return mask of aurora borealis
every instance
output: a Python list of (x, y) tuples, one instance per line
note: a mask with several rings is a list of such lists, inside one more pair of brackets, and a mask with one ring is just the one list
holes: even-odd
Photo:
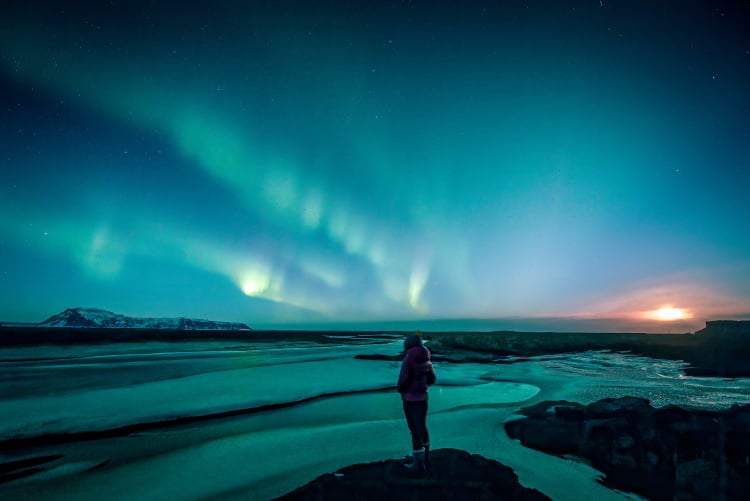
[[(0, 321), (39, 321), (70, 306), (92, 306), (136, 316), (189, 316), (276, 326), (445, 319), (563, 319), (583, 329), (601, 319), (636, 328), (666, 332), (665, 321), (699, 328), (705, 319), (750, 317), (750, 10), (740, 2), (594, 1), (532, 2), (235, 2), (202, 5), (162, 2), (5, 2), (0, 26)], [(678, 309), (690, 318), (659, 318)]]

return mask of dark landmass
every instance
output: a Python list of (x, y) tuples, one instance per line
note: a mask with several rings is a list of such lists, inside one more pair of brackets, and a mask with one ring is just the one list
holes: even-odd
[(690, 499), (710, 499), (745, 500), (750, 498), (750, 404), (738, 405), (722, 411), (699, 411), (670, 406), (655, 410), (647, 400), (634, 397), (624, 397), (617, 399), (604, 399), (586, 406), (566, 401), (545, 401), (518, 411), (528, 417), (506, 423), (505, 428), (509, 437), (519, 439), (523, 445), (557, 455), (575, 455), (588, 461), (594, 467), (606, 474), (605, 486), (634, 492), (655, 500)]
[[(704, 329), (692, 334), (591, 333), (517, 332), (510, 331), (490, 332), (437, 332), (425, 334), (435, 361), (450, 362), (513, 363), (525, 361), (530, 357), (597, 350), (628, 352), (649, 357), (685, 361), (690, 365), (685, 371), (692, 376), (750, 377), (750, 321), (709, 321)], [(226, 340), (238, 342), (270, 342), (287, 341), (329, 344), (374, 342), (385, 335), (409, 334), (411, 332), (377, 331), (365, 332), (205, 330), (113, 328), (74, 328), (31, 326), (0, 326), (0, 346), (30, 346), (44, 344), (83, 344), (121, 342)], [(400, 354), (359, 355), (360, 359), (400, 360)]]
[(312, 342), (324, 344), (340, 344), (343, 336), (352, 335), (351, 343), (365, 342), (372, 343), (384, 334), (394, 334), (382, 332), (356, 333), (335, 333), (308, 331), (219, 330), (148, 329), (128, 328), (86, 328), (64, 327), (46, 327), (32, 324), (23, 326), (13, 325), (0, 325), (0, 347), (23, 346), (32, 346), (45, 344), (62, 345), (105, 343), (161, 341), (170, 342), (227, 340), (252, 343), (263, 342), (273, 343), (285, 340), (297, 342)]
[(485, 361), (511, 357), (511, 361), (520, 361), (524, 357), (595, 350), (605, 350), (629, 352), (655, 358), (682, 360), (690, 364), (686, 371), (691, 375), (730, 377), (750, 377), (750, 321), (708, 321), (705, 328), (693, 334), (653, 334), (623, 333), (619, 334), (563, 333), (546, 332), (542, 333), (497, 332), (489, 333), (430, 333), (430, 347), (434, 354), (443, 354), (455, 359), (463, 358), (467, 361)]
[(327, 474), (277, 499), (286, 501), (297, 500), (385, 500), (440, 500), (451, 501), (463, 499), (490, 500), (548, 500), (549, 498), (538, 491), (521, 486), (516, 475), (512, 469), (498, 462), (457, 449), (438, 449), (431, 453), (431, 472), (423, 478), (414, 478), (399, 460), (390, 460), (349, 466), (331, 474)]

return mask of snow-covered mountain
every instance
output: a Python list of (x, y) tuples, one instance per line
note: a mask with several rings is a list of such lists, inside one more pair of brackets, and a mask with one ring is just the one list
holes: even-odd
[(54, 327), (100, 328), (168, 329), (173, 330), (251, 330), (248, 326), (242, 323), (221, 322), (199, 319), (193, 319), (181, 317), (177, 318), (142, 318), (130, 317), (104, 310), (92, 308), (79, 308), (68, 309), (40, 323), (39, 326)]

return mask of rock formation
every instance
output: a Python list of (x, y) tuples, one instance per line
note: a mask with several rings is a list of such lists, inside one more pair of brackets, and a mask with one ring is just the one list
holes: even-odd
[(586, 405), (564, 401), (545, 401), (519, 411), (527, 417), (506, 423), (505, 428), (510, 438), (518, 438), (523, 445), (553, 454), (578, 456), (587, 460), (594, 467), (606, 474), (605, 484), (618, 489), (636, 492), (654, 500), (691, 499), (747, 499), (750, 494), (750, 404), (715, 412), (688, 410), (673, 405), (655, 410), (646, 399), (623, 397), (618, 399), (605, 399)]
[(454, 449), (439, 449), (431, 453), (431, 473), (423, 478), (413, 478), (399, 460), (390, 460), (350, 466), (331, 474), (325, 475), (277, 499), (288, 501), (295, 500), (411, 500), (438, 500), (453, 501), (458, 499), (535, 501), (550, 499), (537, 491), (521, 486), (513, 470), (495, 461), (463, 451)]

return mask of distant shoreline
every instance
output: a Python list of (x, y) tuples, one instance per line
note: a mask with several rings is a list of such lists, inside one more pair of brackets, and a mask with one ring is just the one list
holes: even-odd
[[(119, 327), (54, 327), (35, 324), (8, 323), (4, 324), (0, 323), (0, 346), (32, 346), (38, 344), (77, 344), (109, 342), (180, 341), (219, 340), (232, 340), (253, 342), (276, 341), (285, 339), (318, 341), (328, 343), (339, 342), (343, 339), (386, 335), (405, 336), (412, 334), (412, 330), (375, 329), (371, 330), (301, 329), (266, 329), (234, 330), (206, 329), (162, 329)], [(451, 331), (425, 332), (425, 338), (437, 339), (455, 335), (483, 336), (487, 337), (512, 335), (513, 334), (533, 337), (544, 336), (553, 336), (561, 338), (595, 336), (598, 341), (605, 341), (607, 345), (615, 338), (637, 336), (637, 341), (649, 336), (668, 337), (692, 335), (690, 334), (653, 334), (638, 332), (548, 332), (499, 330), (495, 331), (455, 330)]]
[[(362, 337), (391, 333), (396, 334), (390, 331), (355, 332), (327, 331), (279, 330), (254, 330), (178, 329), (109, 328), (51, 327), (35, 325), (22, 326), (15, 325), (0, 325), (0, 347), (14, 347), (50, 344), (68, 345), (115, 342), (131, 343), (153, 341), (170, 341), (174, 342), (187, 341), (227, 340), (253, 342), (277, 342), (285, 339), (292, 340), (311, 341), (329, 344), (341, 342), (341, 336)], [(331, 338), (328, 334), (336, 334), (339, 338)]]
[[(479, 362), (492, 363), (500, 360), (544, 355), (605, 350), (638, 354), (653, 358), (686, 361), (690, 366), (685, 370), (692, 375), (723, 377), (750, 377), (750, 321), (708, 321), (706, 327), (694, 334), (596, 333), (528, 332), (505, 331), (491, 332), (425, 332), (424, 336), (434, 354), (452, 362)], [(31, 347), (39, 345), (78, 345), (111, 343), (227, 341), (253, 343), (289, 341), (328, 344), (355, 343), (359, 340), (374, 337), (406, 335), (412, 331), (313, 331), (291, 330), (176, 330), (158, 329), (47, 327), (41, 326), (19, 327), (0, 326), (0, 347)]]

